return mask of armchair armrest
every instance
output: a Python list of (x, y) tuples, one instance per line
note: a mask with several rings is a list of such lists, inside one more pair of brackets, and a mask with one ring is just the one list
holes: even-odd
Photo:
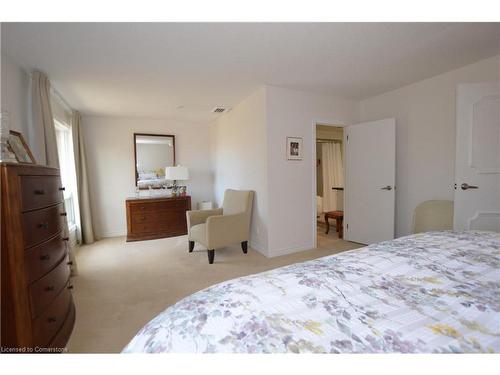
[(195, 225), (205, 223), (208, 218), (208, 217), (216, 215), (222, 215), (223, 211), (221, 207), (217, 209), (207, 210), (198, 210), (186, 211), (187, 223), (188, 228), (190, 228)]
[(206, 222), (207, 228), (206, 228), (208, 247), (212, 249), (227, 246), (239, 242), (248, 240), (249, 234), (249, 227), (247, 222), (246, 213), (241, 213), (238, 214), (210, 216)]

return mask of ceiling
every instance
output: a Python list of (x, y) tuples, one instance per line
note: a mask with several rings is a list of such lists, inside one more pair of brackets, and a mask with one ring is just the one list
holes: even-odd
[(207, 121), (218, 117), (210, 111), (217, 106), (235, 106), (255, 89), (264, 84), (320, 93), (357, 100), (379, 94), (459, 67), (500, 53), (500, 23), (133, 23), (3, 23), (2, 28), (2, 49), (10, 58), (29, 70), (36, 68), (47, 73), (56, 88), (72, 106), (86, 114), (117, 116), (166, 117), (195, 121)]

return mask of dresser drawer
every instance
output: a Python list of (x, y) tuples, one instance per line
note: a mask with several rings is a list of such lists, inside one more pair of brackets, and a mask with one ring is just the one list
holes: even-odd
[(70, 301), (69, 311), (63, 324), (50, 343), (49, 346), (55, 348), (64, 348), (66, 345), (71, 335), (74, 326), (75, 320), (75, 309), (74, 302)]
[(22, 208), (23, 211), (47, 207), (48, 206), (59, 203), (63, 201), (63, 195), (60, 177), (58, 176), (21, 176), (20, 179), (21, 186)]
[(137, 214), (147, 212), (155, 212), (175, 210), (184, 210), (188, 209), (188, 204), (186, 200), (174, 200), (172, 201), (150, 202), (145, 202), (135, 203), (131, 205), (131, 210), (133, 214)]
[(134, 223), (133, 221), (131, 228), (131, 233), (136, 234), (149, 234), (168, 230), (168, 226), (164, 224), (158, 222), (150, 223)]
[(149, 224), (164, 223), (168, 223), (183, 222), (186, 214), (184, 210), (161, 210), (154, 212), (149, 212), (149, 211), (138, 213), (133, 214), (131, 218), (132, 223), (142, 223)]
[(37, 318), (32, 321), (33, 337), (34, 346), (46, 347), (52, 339), (61, 328), (65, 322), (68, 314), (72, 305), (72, 298), (70, 290), (63, 288), (63, 289), (50, 306)]
[(131, 218), (132, 223), (153, 223), (157, 221), (158, 219), (158, 215), (156, 212), (146, 211), (144, 212), (138, 212), (133, 214)]
[(64, 211), (63, 203), (58, 205), (35, 211), (28, 212), (22, 214), (22, 218), (24, 237), (24, 244), (25, 248), (35, 245), (57, 234), (63, 228), (63, 219), (62, 215)]
[(66, 255), (67, 247), (67, 241), (64, 240), (61, 233), (50, 240), (25, 251), (25, 255), (24, 255), (27, 279), (29, 284), (43, 276), (48, 272)]
[(34, 318), (41, 314), (46, 307), (51, 304), (58, 294), (65, 288), (70, 276), (70, 268), (68, 264), (68, 255), (49, 273), (37, 281), (36, 281), (29, 286), (29, 290), (31, 306), (31, 316)]

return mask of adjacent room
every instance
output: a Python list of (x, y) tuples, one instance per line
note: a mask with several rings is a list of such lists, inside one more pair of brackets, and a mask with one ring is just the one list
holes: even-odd
[(46, 352), (97, 353), (500, 353), (500, 23), (112, 23), (2, 22), (1, 35), (2, 322), (1, 345), (11, 353), (37, 347)]
[[(331, 126), (316, 124), (316, 189), (317, 193), (316, 198), (316, 206), (317, 228), (318, 233), (317, 244), (318, 247), (330, 247), (335, 245), (332, 241), (343, 239), (343, 213), (344, 191), (344, 176), (343, 147), (344, 135), (343, 128), (339, 126)], [(330, 232), (330, 223), (334, 227)]]

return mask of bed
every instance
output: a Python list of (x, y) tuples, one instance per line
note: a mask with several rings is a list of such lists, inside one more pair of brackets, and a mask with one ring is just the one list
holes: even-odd
[(491, 232), (457, 232), (445, 231), (413, 235), (326, 257), (220, 283), (183, 299), (160, 314), (143, 327), (124, 349), (125, 353), (147, 352), (152, 353), (179, 352), (201, 353), (224, 352), (247, 353), (431, 353), (500, 352), (500, 234)]
[(136, 185), (140, 188), (149, 188), (150, 185), (153, 188), (159, 188), (168, 185), (169, 181), (164, 178), (157, 178), (153, 179), (138, 180)]
[(165, 177), (163, 170), (161, 168), (156, 170), (148, 170), (146, 171), (142, 170), (138, 172), (138, 176), (137, 185), (140, 188), (149, 188), (150, 186), (153, 188), (159, 188), (167, 184), (168, 182)]

